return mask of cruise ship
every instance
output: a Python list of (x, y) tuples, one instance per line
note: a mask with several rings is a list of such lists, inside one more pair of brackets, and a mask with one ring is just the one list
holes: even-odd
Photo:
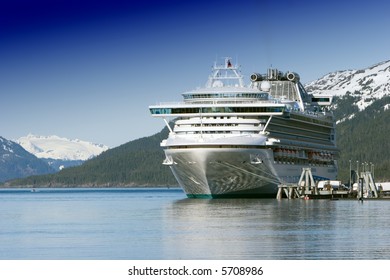
[(335, 123), (333, 115), (329, 107), (332, 101), (332, 96), (308, 94), (300, 81), (299, 75), (294, 72), (282, 72), (276, 69), (268, 69), (265, 74), (253, 73), (246, 86), (239, 66), (232, 63), (232, 58), (226, 57), (219, 63), (214, 63), (211, 74), (205, 86), (182, 94), (184, 101), (148, 106), (152, 116), (162, 118), (169, 130), (169, 137), (161, 142), (161, 146), (165, 153), (163, 164), (169, 166), (177, 181), (188, 197), (205, 197), (209, 198), (228, 197), (276, 197), (279, 184), (297, 183), (304, 168), (310, 167), (315, 180), (335, 180), (337, 173), (337, 164), (338, 150), (336, 146)]

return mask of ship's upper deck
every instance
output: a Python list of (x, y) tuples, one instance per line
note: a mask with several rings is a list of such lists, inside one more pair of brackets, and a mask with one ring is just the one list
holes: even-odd
[(221, 100), (236, 102), (238, 101), (242, 102), (246, 101), (267, 100), (269, 95), (257, 88), (245, 86), (241, 72), (240, 67), (231, 63), (231, 58), (225, 57), (224, 64), (218, 65), (215, 63), (212, 68), (212, 72), (208, 78), (206, 85), (204, 87), (189, 91), (182, 94), (185, 103), (199, 104), (220, 102)]
[(231, 64), (231, 58), (226, 57), (223, 64), (219, 65), (215, 63), (212, 68), (212, 72), (205, 86), (182, 94), (184, 100), (181, 102), (162, 103), (149, 107), (150, 111), (152, 115), (161, 117), (168, 116), (176, 117), (184, 114), (192, 114), (206, 113), (210, 114), (227, 113), (238, 113), (245, 114), (252, 113), (256, 115), (259, 113), (281, 113), (285, 111), (295, 111), (305, 113), (322, 112), (324, 107), (330, 105), (331, 98), (326, 96), (316, 97), (307, 93), (300, 81), (299, 75), (293, 72), (282, 73), (276, 69), (268, 69), (267, 74), (263, 74), (253, 73), (250, 78), (251, 81), (249, 85), (245, 85), (243, 79), (239, 66)]

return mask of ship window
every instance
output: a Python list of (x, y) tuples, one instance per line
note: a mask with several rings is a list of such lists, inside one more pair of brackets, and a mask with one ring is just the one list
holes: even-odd
[(171, 109), (169, 108), (151, 108), (150, 111), (153, 114), (171, 114)]
[(312, 102), (330, 102), (330, 98), (320, 98), (312, 97)]
[(193, 108), (154, 108), (150, 109), (150, 113), (158, 115), (159, 114), (188, 114), (211, 113), (266, 113), (279, 112), (283, 112), (284, 106), (278, 107), (207, 107), (201, 108), (197, 107)]

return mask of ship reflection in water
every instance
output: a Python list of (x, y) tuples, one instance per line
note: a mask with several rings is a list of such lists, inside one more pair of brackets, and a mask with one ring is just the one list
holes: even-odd
[[(244, 199), (198, 200), (192, 199), (185, 199), (176, 202), (166, 209), (163, 222), (164, 228), (162, 250), (165, 259), (280, 259), (388, 259), (390, 255), (390, 236), (389, 227), (384, 214), (372, 218), (372, 213), (383, 212), (382, 206), (386, 208), (388, 204), (380, 202), (361, 204), (355, 201), (305, 200)], [(373, 241), (371, 236), (384, 236), (380, 240)]]

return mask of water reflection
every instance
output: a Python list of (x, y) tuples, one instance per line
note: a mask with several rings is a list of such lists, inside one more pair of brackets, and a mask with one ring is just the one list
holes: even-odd
[(140, 190), (76, 190), (41, 190), (35, 193), (16, 191), (0, 192), (0, 259), (306, 259), (390, 259), (390, 228), (387, 217), (390, 207), (390, 201), (373, 200), (360, 203), (355, 200), (346, 201), (314, 200), (234, 199), (182, 199), (183, 193), (179, 190)]
[(165, 258), (204, 259), (381, 259), (390, 257), (389, 249), (390, 231), (384, 215), (377, 215), (381, 206), (389, 207), (379, 201), (368, 202), (361, 204), (355, 201), (305, 200), (243, 199), (229, 199), (207, 200), (185, 199), (174, 202), (163, 211), (163, 250)]

